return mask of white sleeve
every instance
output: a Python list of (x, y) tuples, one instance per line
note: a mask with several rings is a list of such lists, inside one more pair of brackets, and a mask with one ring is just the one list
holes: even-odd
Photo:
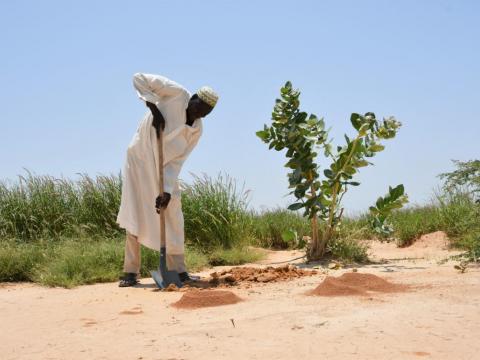
[(201, 134), (201, 130), (195, 133), (190, 139), (189, 143), (183, 154), (169, 161), (165, 164), (164, 169), (164, 192), (172, 194), (179, 176), (181, 170), (184, 163), (198, 142)]
[(158, 75), (136, 73), (133, 77), (133, 84), (140, 99), (156, 104), (163, 97), (172, 97), (183, 93), (187, 93), (186, 89), (177, 83), (165, 77)]
[(164, 192), (172, 194), (173, 192), (185, 159), (183, 156), (182, 158), (174, 159), (170, 161), (165, 165), (164, 170)]

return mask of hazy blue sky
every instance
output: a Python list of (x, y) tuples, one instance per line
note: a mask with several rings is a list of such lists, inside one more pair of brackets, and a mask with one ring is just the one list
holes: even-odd
[(76, 1), (15, 1), (0, 2), (0, 77), (0, 179), (12, 179), (26, 168), (39, 174), (71, 177), (78, 173), (117, 173), (123, 165), (125, 150), (145, 109), (133, 90), (131, 78), (134, 72), (160, 73), (177, 81), (193, 91), (207, 83), (220, 93), (221, 99), (215, 111), (206, 119), (204, 136), (184, 167), (181, 178), (190, 180), (189, 172), (214, 175), (221, 171), (230, 174), (252, 190), (251, 204), (257, 208), (287, 204), (287, 184), (283, 154), (271, 151), (254, 135), (270, 118), (271, 109), (281, 85), (288, 79), (302, 91), (302, 109), (324, 117), (336, 141), (343, 142), (343, 132), (351, 133), (349, 113), (374, 111), (378, 117), (394, 115), (405, 124), (397, 138), (388, 142), (386, 150), (375, 159), (375, 167), (364, 168), (359, 178), (363, 185), (346, 196), (345, 205), (352, 212), (364, 209), (391, 185), (404, 183), (412, 201), (418, 203), (427, 202), (438, 183), (437, 174), (451, 169), (450, 159), (479, 158), (480, 54), (480, 1), (337, 1)]

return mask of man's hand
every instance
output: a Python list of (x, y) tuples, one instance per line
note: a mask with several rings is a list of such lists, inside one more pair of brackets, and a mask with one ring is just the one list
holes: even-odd
[(164, 192), (163, 195), (159, 195), (156, 199), (155, 204), (156, 212), (159, 213), (161, 208), (166, 209), (168, 205), (171, 198), (171, 194), (169, 193)]
[(157, 131), (157, 136), (160, 132), (160, 129), (164, 130), (165, 128), (165, 120), (162, 114), (155, 104), (146, 101), (146, 105), (150, 110), (153, 116), (153, 119), (152, 126), (154, 126)]

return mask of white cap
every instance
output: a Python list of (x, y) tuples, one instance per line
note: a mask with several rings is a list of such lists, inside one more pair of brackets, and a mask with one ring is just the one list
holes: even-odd
[(217, 93), (211, 88), (207, 86), (202, 86), (197, 92), (198, 97), (213, 108), (216, 104), (219, 98)]

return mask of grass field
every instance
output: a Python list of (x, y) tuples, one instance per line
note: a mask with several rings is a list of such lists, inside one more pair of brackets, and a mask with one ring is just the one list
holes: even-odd
[[(27, 175), (12, 183), (0, 182), (0, 281), (34, 281), (45, 285), (71, 287), (75, 285), (117, 280), (122, 271), (124, 234), (115, 222), (120, 202), (121, 177), (117, 175), (92, 177), (84, 175), (77, 180), (58, 179), (48, 176)], [(211, 265), (236, 265), (257, 260), (262, 256), (260, 252), (252, 250), (252, 246), (280, 249), (300, 247), (304, 236), (309, 236), (309, 222), (298, 214), (284, 209), (274, 209), (258, 213), (248, 207), (248, 193), (231, 178), (222, 175), (212, 178), (207, 176), (195, 178), (192, 184), (185, 184), (182, 199), (185, 222), (187, 251), (186, 255), (188, 268), (193, 271)], [(412, 206), (394, 213), (390, 219), (394, 229), (393, 239), (400, 246), (407, 246), (420, 236), (433, 231), (441, 230), (446, 232), (452, 240), (453, 245), (468, 250), (466, 256), (474, 262), (480, 257), (480, 208), (466, 192), (448, 192), (436, 196), (429, 205), (421, 206)], [(329, 246), (330, 256), (348, 262), (363, 262), (367, 260), (367, 249), (358, 240), (370, 239), (376, 236), (369, 224), (368, 213), (353, 219), (344, 219), (336, 238)], [(142, 255), (142, 275), (157, 266), (157, 253), (144, 248)]]

